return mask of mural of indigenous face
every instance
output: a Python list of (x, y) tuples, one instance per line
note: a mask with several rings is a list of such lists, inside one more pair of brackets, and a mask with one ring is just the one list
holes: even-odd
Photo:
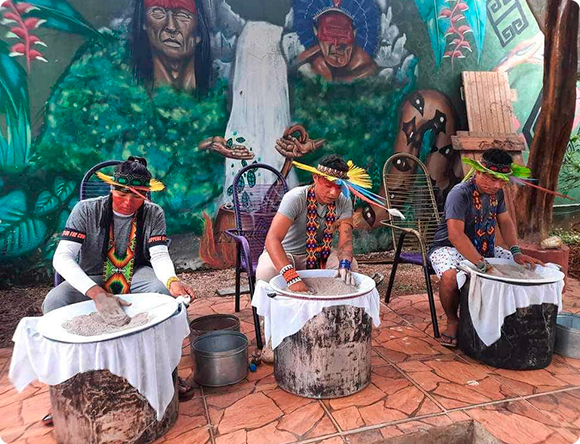
[(336, 68), (343, 68), (349, 63), (352, 57), (355, 46), (355, 32), (352, 24), (352, 20), (342, 13), (337, 11), (329, 11), (321, 16), (318, 21), (318, 27), (316, 33), (324, 59), (329, 66)]
[(171, 60), (191, 59), (200, 40), (197, 34), (197, 12), (194, 2), (186, 1), (146, 0), (146, 30), (151, 46), (154, 57), (159, 57)]
[(134, 13), (131, 45), (135, 77), (146, 84), (157, 85), (169, 84), (181, 90), (191, 90), (198, 89), (205, 91), (209, 86), (211, 67), (210, 42), (208, 28), (204, 18), (203, 5), (195, 0), (137, 0)]
[(378, 43), (379, 23), (380, 14), (374, 0), (357, 1), (353, 0), (295, 0), (294, 6), (295, 22), (294, 26), (300, 40), (306, 49), (297, 57), (302, 64), (308, 63), (315, 73), (330, 81), (344, 81), (348, 82), (358, 79), (375, 75), (379, 69), (373, 58)]

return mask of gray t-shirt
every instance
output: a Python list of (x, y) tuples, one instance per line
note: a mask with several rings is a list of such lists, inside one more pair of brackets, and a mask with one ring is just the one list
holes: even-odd
[[(289, 218), (294, 222), (289, 229), (282, 243), (284, 249), (286, 253), (297, 255), (302, 255), (306, 254), (306, 242), (307, 204), (307, 196), (309, 185), (294, 188), (284, 195), (279, 207), (278, 212)], [(352, 217), (352, 202), (341, 193), (335, 203), (336, 222), (337, 221)], [(317, 241), (321, 244), (324, 230), (327, 205), (317, 204), (317, 210), (319, 227), (317, 233)]]
[[(453, 247), (452, 243), (449, 241), (447, 224), (447, 220), (452, 219), (463, 220), (465, 225), (464, 232), (470, 240), (475, 239), (475, 219), (476, 211), (473, 202), (473, 197), (470, 191), (469, 181), (455, 185), (448, 195), (445, 204), (445, 208), (444, 217), (439, 226), (434, 236), (434, 240), (431, 248), (429, 254), (436, 249), (442, 247)], [(503, 190), (500, 190), (497, 194), (497, 215), (506, 212), (506, 209)], [(483, 214), (488, 213), (490, 209), (490, 195), (480, 192)]]
[[(79, 259), (79, 264), (85, 273), (89, 275), (100, 275), (103, 271), (103, 264), (102, 251), (107, 229), (101, 228), (100, 223), (107, 201), (107, 196), (81, 201), (75, 205), (67, 221), (66, 226), (61, 235), (61, 239), (82, 243)], [(143, 265), (150, 260), (149, 248), (156, 245), (166, 245), (167, 241), (165, 220), (163, 210), (156, 204), (146, 201), (143, 205), (143, 232), (141, 249), (143, 257), (137, 258), (135, 266)], [(117, 252), (122, 254), (127, 248), (131, 226), (132, 217), (113, 215), (114, 233)]]

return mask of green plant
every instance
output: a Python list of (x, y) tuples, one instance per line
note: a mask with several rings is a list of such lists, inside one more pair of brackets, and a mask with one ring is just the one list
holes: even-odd
[(573, 230), (564, 230), (559, 228), (555, 228), (550, 234), (552, 236), (557, 236), (561, 239), (563, 243), (570, 246), (573, 245), (580, 245), (580, 232)]

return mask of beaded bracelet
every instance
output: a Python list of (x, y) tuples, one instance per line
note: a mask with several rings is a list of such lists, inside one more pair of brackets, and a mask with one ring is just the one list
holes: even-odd
[(175, 282), (180, 281), (178, 280), (180, 279), (175, 276), (172, 277), (167, 280), (166, 286), (168, 290), (169, 289), (170, 289), (172, 283)]
[(287, 283), (294, 279), (299, 278), (297, 271), (293, 268), (290, 269), (285, 271), (282, 275), (286, 281)]
[(296, 283), (301, 281), (301, 279), (297, 274), (297, 277), (289, 281), (287, 281), (287, 285), (288, 287)]
[(479, 271), (484, 272), (486, 272), (488, 267), (487, 262), (484, 260), (486, 259), (483, 259), (477, 263), (476, 267)]
[(351, 261), (347, 259), (342, 259), (339, 264), (339, 268), (343, 268), (349, 270), (351, 269)]
[(280, 269), (280, 274), (282, 274), (282, 275), (287, 271), (294, 268), (292, 264), (288, 264)]
[(519, 246), (518, 245), (514, 245), (510, 247), (510, 251), (512, 254), (512, 256), (514, 256), (518, 254), (522, 254), (522, 252)]

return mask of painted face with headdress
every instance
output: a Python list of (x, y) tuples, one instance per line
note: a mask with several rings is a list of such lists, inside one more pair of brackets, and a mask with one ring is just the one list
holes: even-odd
[(334, 10), (330, 10), (319, 17), (317, 21), (317, 29), (316, 33), (322, 53), (326, 62), (332, 67), (339, 68), (346, 66), (350, 62), (355, 45), (355, 32), (353, 26), (352, 20), (342, 12)]

